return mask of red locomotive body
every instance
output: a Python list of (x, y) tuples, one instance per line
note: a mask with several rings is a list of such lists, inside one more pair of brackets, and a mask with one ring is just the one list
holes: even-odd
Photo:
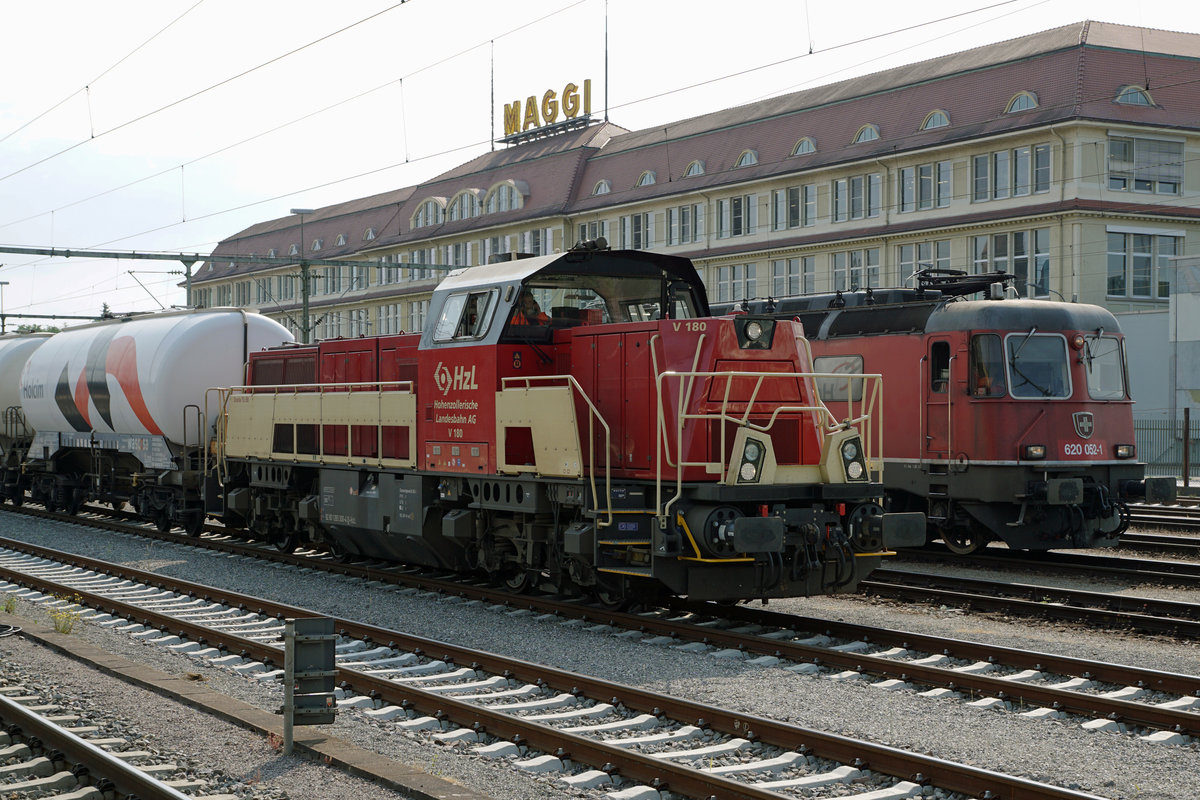
[(311, 539), (349, 553), (487, 574), (517, 590), (536, 583), (561, 591), (586, 591), (611, 600), (667, 592), (714, 600), (851, 591), (889, 546), (919, 539), (925, 522), (920, 514), (882, 514), (878, 462), (873, 453), (878, 427), (878, 376), (862, 376), (869, 397), (848, 422), (833, 419), (818, 398), (801, 326), (790, 321), (711, 319), (701, 281), (685, 258), (594, 248), (455, 271), (435, 291), (426, 330), (419, 334), (329, 341), (256, 353), (249, 360), (249, 386), (225, 391), (217, 449), (225, 489), (224, 518), (287, 548)]
[[(889, 508), (926, 511), (930, 537), (940, 537), (954, 552), (970, 553), (994, 538), (1020, 549), (1113, 546), (1129, 522), (1125, 501), (1135, 497), (1167, 502), (1174, 498), (1174, 480), (1144, 478), (1144, 464), (1138, 464), (1123, 342), (1115, 316), (1099, 306), (1004, 297), (999, 284), (989, 300), (969, 300), (959, 292), (978, 292), (1006, 275), (937, 280), (938, 289), (861, 291), (774, 301), (770, 313), (802, 320), (809, 335), (816, 370), (821, 373), (876, 371), (882, 373), (888, 390), (888, 422), (883, 449)], [(835, 414), (848, 394), (845, 380), (824, 379), (821, 394)], [(764, 311), (766, 303), (747, 303), (749, 312)]]

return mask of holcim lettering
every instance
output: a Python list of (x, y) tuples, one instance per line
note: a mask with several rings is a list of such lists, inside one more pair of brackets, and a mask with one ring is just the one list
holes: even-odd
[(565, 119), (574, 119), (582, 113), (585, 117), (591, 113), (591, 79), (585, 79), (583, 83), (582, 104), (578, 85), (569, 82), (562, 90), (561, 109), (557, 93), (553, 90), (546, 91), (539, 102), (536, 96), (528, 96), (524, 102), (517, 100), (504, 106), (504, 134), (508, 136), (557, 122), (560, 109)]

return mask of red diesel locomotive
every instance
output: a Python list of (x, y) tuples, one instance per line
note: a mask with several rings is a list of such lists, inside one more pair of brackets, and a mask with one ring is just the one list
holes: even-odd
[[(1011, 276), (1001, 273), (978, 276), (926, 272), (917, 289), (864, 290), (739, 304), (737, 309), (801, 321), (811, 346), (818, 373), (871, 371), (881, 373), (888, 391), (888, 429), (882, 448), (888, 509), (926, 511), (930, 538), (941, 538), (952, 551), (968, 555), (994, 539), (1020, 550), (1114, 546), (1128, 523), (1127, 499), (1173, 502), (1176, 482), (1167, 478), (1145, 478), (1144, 464), (1138, 463), (1122, 334), (1113, 314), (1095, 305), (1010, 298), (1002, 287)], [(822, 398), (835, 413), (845, 408), (848, 382), (830, 379), (821, 384)], [(966, 299), (983, 290), (990, 299)]]
[(214, 454), (222, 490), (207, 511), (287, 549), (311, 540), (345, 553), (485, 574), (517, 591), (534, 584), (558, 591), (588, 593), (613, 602), (667, 592), (702, 599), (733, 600), (852, 591), (889, 547), (923, 541), (924, 518), (914, 513), (883, 514), (877, 445), (881, 428), (879, 376), (858, 376), (865, 400), (836, 418), (821, 403), (800, 326), (784, 319), (711, 317), (702, 282), (687, 259), (581, 243), (567, 253), (454, 270), (435, 289), (424, 332), (274, 348), (249, 355), (248, 386), (221, 390)]

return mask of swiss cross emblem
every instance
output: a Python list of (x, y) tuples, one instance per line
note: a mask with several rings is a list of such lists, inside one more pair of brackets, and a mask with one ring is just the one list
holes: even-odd
[(1072, 416), (1075, 430), (1078, 436), (1084, 439), (1089, 439), (1092, 435), (1094, 431), (1094, 418), (1092, 412), (1074, 412)]

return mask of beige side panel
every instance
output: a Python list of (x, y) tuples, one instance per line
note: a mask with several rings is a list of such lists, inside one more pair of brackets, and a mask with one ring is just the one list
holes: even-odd
[(242, 394), (231, 396), (227, 406), (225, 456), (235, 458), (267, 458), (271, 451), (274, 426), (274, 414), (275, 396), (270, 394)]
[(276, 395), (276, 421), (281, 423), (300, 424), (319, 424), (321, 420), (321, 398), (319, 394), (311, 392), (291, 394), (282, 394)]
[(566, 386), (507, 389), (496, 393), (498, 471), (512, 474), (531, 471), (528, 465), (507, 464), (505, 449), (505, 428), (527, 428), (531, 431), (535, 461), (534, 470), (537, 474), (555, 477), (581, 477), (583, 473), (582, 455), (572, 389)]

